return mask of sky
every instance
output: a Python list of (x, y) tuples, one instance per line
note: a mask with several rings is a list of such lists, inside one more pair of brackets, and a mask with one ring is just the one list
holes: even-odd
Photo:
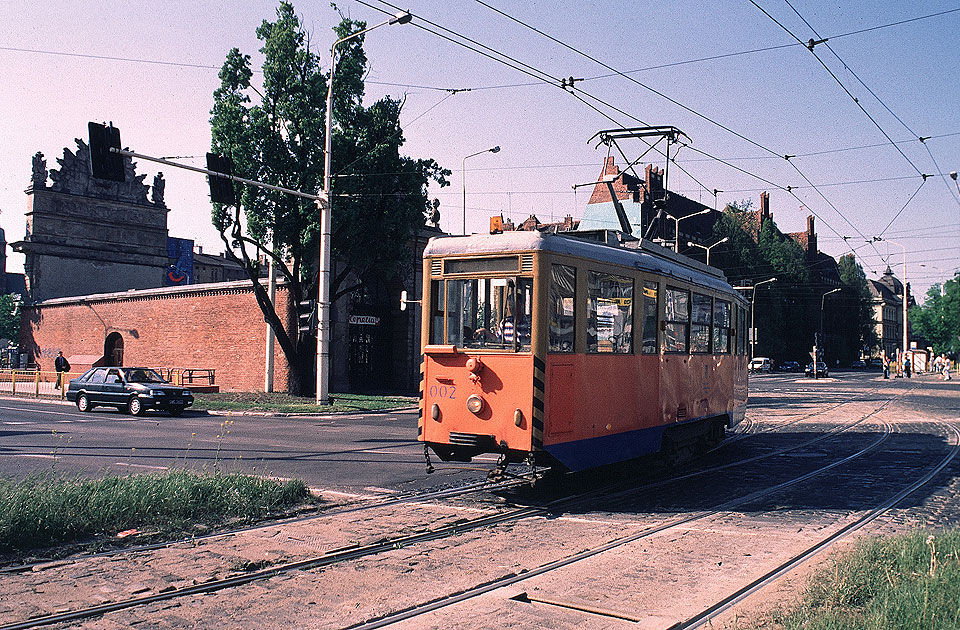
[[(749, 199), (757, 208), (761, 191), (769, 191), (775, 221), (784, 233), (805, 230), (808, 215), (814, 215), (821, 250), (836, 257), (854, 250), (869, 279), (878, 279), (888, 264), (902, 278), (904, 257), (914, 294), (920, 296), (960, 268), (960, 190), (948, 174), (960, 169), (960, 3), (953, 1), (686, 0), (651, 2), (619, 0), (597, 1), (410, 0), (400, 7), (377, 0), (337, 0), (341, 13), (374, 26), (402, 7), (415, 16), (411, 24), (382, 26), (366, 35), (368, 104), (385, 95), (403, 99), (404, 153), (414, 158), (432, 158), (451, 171), (450, 186), (430, 192), (440, 202), (441, 228), (454, 233), (486, 231), (490, 216), (500, 214), (519, 223), (532, 214), (544, 222), (581, 217), (591, 189), (599, 174), (608, 149), (589, 140), (601, 129), (672, 124), (687, 136), (670, 166), (668, 188), (713, 207)], [(41, 2), (0, 0), (0, 21), (7, 26), (0, 38), (0, 224), (9, 243), (24, 238), (32, 155), (41, 150), (51, 170), (77, 137), (86, 140), (87, 121), (112, 121), (120, 130), (124, 147), (200, 167), (210, 144), (209, 120), (218, 69), (233, 46), (261, 64), (256, 26), (275, 17), (277, 2), (93, 1)], [(137, 159), (138, 173), (165, 173), (169, 235), (193, 239), (209, 254), (224, 250), (217, 231), (211, 226), (208, 187), (202, 175)], [(294, 1), (315, 51), (327, 60), (339, 15), (328, 2)], [(635, 161), (647, 147), (634, 140), (619, 143), (626, 157)], [(8, 251), (8, 271), (22, 271), (22, 255)], [(651, 163), (664, 168), (664, 157), (651, 151), (637, 165)], [(563, 77), (577, 78), (571, 91), (560, 86)], [(627, 161), (613, 148), (619, 166)]]

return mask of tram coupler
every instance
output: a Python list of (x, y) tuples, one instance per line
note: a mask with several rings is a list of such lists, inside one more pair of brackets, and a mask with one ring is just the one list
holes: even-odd
[(426, 474), (431, 474), (436, 471), (432, 464), (429, 453), (429, 449), (428, 445), (424, 442), (424, 456), (426, 463)]

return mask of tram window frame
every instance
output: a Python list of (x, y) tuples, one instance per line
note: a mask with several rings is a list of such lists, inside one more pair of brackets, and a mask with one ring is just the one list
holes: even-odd
[[(731, 354), (731, 333), (733, 321), (732, 304), (729, 300), (725, 300), (715, 297), (713, 307), (713, 329), (712, 344), (713, 354)], [(725, 313), (725, 317), (721, 317)], [(719, 340), (723, 340), (722, 344)]]
[(742, 305), (738, 305), (738, 354), (742, 356), (747, 354), (748, 341), (747, 336), (748, 326), (745, 307)]
[[(577, 328), (576, 319), (577, 289), (577, 268), (573, 266), (554, 263), (551, 267), (549, 294), (548, 353), (575, 353)], [(564, 275), (561, 283), (558, 279), (558, 272)], [(569, 332), (564, 332), (567, 324), (570, 328)]]
[(445, 289), (443, 280), (431, 280), (430, 299), (430, 324), (428, 340), (431, 345), (437, 345), (442, 344), (445, 338), (445, 312), (444, 305)]
[(476, 350), (510, 352), (527, 352), (531, 351), (533, 303), (533, 278), (516, 276), (501, 276), (497, 277), (458, 277), (432, 281), (430, 343), (451, 345), (470, 351)]
[[(665, 305), (664, 312), (664, 352), (671, 354), (688, 354), (690, 345), (689, 333), (690, 321), (690, 290), (667, 286), (665, 291), (664, 300)], [(681, 342), (682, 346), (678, 345), (672, 348), (670, 343)], [(682, 302), (682, 309), (679, 307)]]
[(659, 341), (658, 337), (659, 327), (659, 282), (643, 281), (642, 323), (642, 333), (641, 354), (659, 354)]
[[(608, 272), (589, 270), (587, 274), (587, 310), (586, 314), (587, 342), (587, 354), (633, 354), (633, 309), (635, 289), (635, 278), (628, 276), (624, 276)], [(622, 326), (620, 335), (614, 334), (601, 338), (599, 323), (601, 316), (615, 318), (610, 328), (616, 332), (618, 319)], [(623, 300), (627, 303), (607, 303), (603, 309), (613, 314), (601, 315), (599, 302), (603, 301)], [(614, 285), (620, 287), (617, 295), (603, 293)], [(626, 291), (630, 295), (622, 295)]]
[(713, 314), (713, 298), (709, 295), (693, 292), (691, 303), (690, 350), (691, 354), (711, 354), (711, 349)]

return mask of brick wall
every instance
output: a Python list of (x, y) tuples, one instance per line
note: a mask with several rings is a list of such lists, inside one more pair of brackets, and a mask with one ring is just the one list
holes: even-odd
[[(117, 331), (123, 338), (124, 365), (216, 369), (216, 382), (223, 391), (263, 391), (264, 383), (266, 325), (248, 281), (175, 287), (51, 300), (23, 307), (21, 334), (21, 352), (30, 352), (44, 370), (51, 370), (58, 350), (68, 357), (79, 355), (103, 355), (106, 336)], [(277, 308), (289, 331), (297, 324), (285, 286), (277, 286)], [(280, 347), (276, 343), (274, 389), (284, 392), (287, 387), (288, 367)]]

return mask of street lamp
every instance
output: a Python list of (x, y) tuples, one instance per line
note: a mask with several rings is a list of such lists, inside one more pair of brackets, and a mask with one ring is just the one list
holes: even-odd
[(323, 200), (319, 201), (321, 217), (320, 250), (318, 273), (319, 277), (317, 351), (316, 398), (317, 405), (329, 405), (329, 396), (330, 312), (331, 308), (330, 297), (332, 209), (332, 126), (333, 88), (336, 65), (336, 49), (339, 44), (385, 25), (410, 23), (412, 16), (408, 11), (400, 11), (386, 21), (356, 32), (335, 41), (331, 48), (331, 60), (326, 101), (324, 176), (323, 185)]
[(826, 296), (836, 292), (841, 291), (841, 288), (836, 288), (827, 292), (822, 295), (820, 316), (819, 337), (815, 346), (814, 354), (816, 355), (814, 358), (814, 368), (813, 370), (815, 379), (819, 378), (816, 364), (819, 359), (820, 361), (819, 352), (819, 346), (823, 341), (824, 334), (823, 331), (823, 323), (825, 300)]
[(706, 250), (706, 263), (709, 267), (710, 252), (712, 248), (729, 240), (729, 237), (724, 237), (724, 238), (709, 246), (704, 246), (694, 242), (690, 241), (687, 242), (688, 247), (698, 247)]
[(754, 307), (756, 287), (763, 284), (775, 282), (778, 278), (774, 277), (764, 281), (758, 282), (751, 286), (735, 287), (733, 288), (737, 290), (752, 290), (751, 301), (751, 315), (750, 338), (750, 357), (752, 362), (754, 355), (755, 336), (754, 319)]
[(954, 181), (959, 193), (960, 193), (960, 182), (958, 182), (958, 172), (956, 171), (951, 171), (949, 174), (950, 178)]
[(704, 210), (688, 215), (681, 217), (676, 217), (672, 215), (666, 215), (675, 221), (675, 252), (679, 254), (679, 221), (687, 219), (713, 211), (709, 208), (705, 208)]
[(463, 200), (463, 234), (466, 235), (466, 195), (465, 172), (465, 161), (469, 158), (486, 153), (497, 153), (501, 150), (498, 144), (497, 146), (465, 156), (462, 161), (462, 168), (461, 172)]
[(935, 270), (938, 272), (939, 286), (939, 291), (942, 298), (944, 291), (944, 280), (945, 274), (944, 270), (936, 266), (920, 263), (919, 266), (925, 268), (930, 268)]
[(902, 343), (903, 353), (900, 358), (901, 362), (906, 354), (908, 347), (907, 314), (908, 310), (907, 301), (907, 268), (906, 249), (904, 245), (878, 236), (874, 236), (872, 241), (883, 241), (902, 248), (903, 254), (903, 276), (902, 283), (903, 289), (902, 304), (902, 323), (903, 327), (902, 338)]

